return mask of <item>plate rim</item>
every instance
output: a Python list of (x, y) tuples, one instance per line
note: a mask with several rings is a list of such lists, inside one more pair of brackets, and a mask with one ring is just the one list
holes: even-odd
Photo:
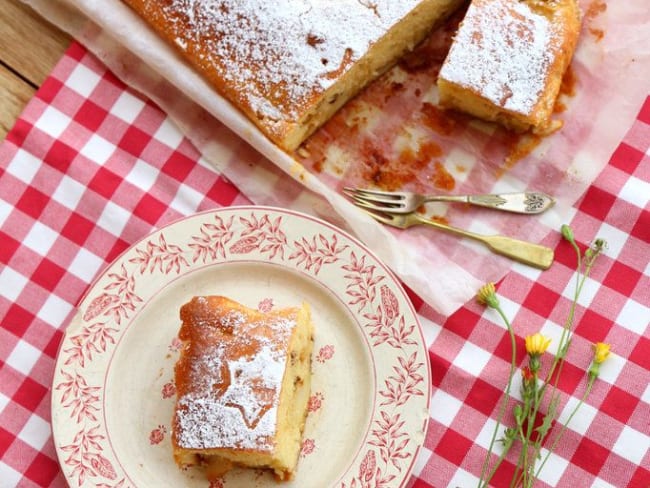
[[(401, 280), (385, 262), (371, 249), (354, 235), (332, 223), (316, 216), (299, 211), (275, 206), (250, 204), (226, 206), (207, 209), (174, 219), (159, 227), (152, 229), (145, 235), (130, 244), (112, 260), (104, 265), (97, 273), (77, 302), (72, 313), (62, 328), (63, 336), (58, 346), (55, 358), (53, 375), (50, 387), (50, 407), (52, 438), (59, 467), (67, 483), (71, 482), (72, 475), (64, 469), (63, 451), (57, 443), (57, 427), (59, 417), (64, 407), (55, 401), (55, 393), (60, 374), (63, 348), (70, 333), (74, 331), (75, 326), (81, 327), (81, 308), (100, 282), (115, 265), (153, 236), (162, 234), (165, 230), (191, 220), (211, 215), (229, 214), (241, 216), (244, 212), (262, 213), (266, 212), (282, 216), (287, 215), (294, 219), (306, 219), (321, 228), (325, 228), (347, 239), (371, 258), (400, 293), (415, 324), (415, 335), (418, 340), (417, 344), (425, 354), (423, 364), (426, 375), (420, 383), (424, 386), (423, 399), (426, 415), (422, 415), (421, 432), (423, 436), (419, 439), (410, 438), (414, 443), (410, 460), (401, 472), (400, 488), (408, 482), (423, 446), (430, 419), (431, 394), (432, 390), (432, 372), (423, 327), (413, 303)], [(338, 478), (331, 481), (331, 486), (339, 485), (344, 486), (343, 480), (348, 476), (360, 453), (367, 444), (374, 414), (379, 404), (374, 400), (364, 435), (352, 459)], [(301, 271), (305, 278), (309, 278), (319, 285), (323, 286), (339, 300), (355, 318), (359, 326), (358, 313), (352, 310), (352, 305), (346, 303), (316, 276), (311, 275), (305, 271)], [(216, 262), (205, 264), (205, 268), (226, 264), (231, 261), (227, 259), (223, 262)], [(274, 265), (296, 271), (283, 262), (269, 262)], [(375, 386), (374, 397), (378, 396), (378, 379), (375, 372)], [(365, 342), (369, 345), (369, 339), (360, 326)], [(369, 347), (374, 369), (374, 355)], [(104, 411), (105, 397), (100, 401)], [(130, 322), (142, 310), (138, 310)], [(100, 413), (105, 419), (105, 412)], [(122, 340), (123, 332), (118, 339)], [(303, 235), (302, 229), (298, 234)]]

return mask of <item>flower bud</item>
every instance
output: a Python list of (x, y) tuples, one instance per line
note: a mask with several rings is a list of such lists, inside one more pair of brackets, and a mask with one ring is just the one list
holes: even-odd
[(602, 238), (598, 238), (593, 242), (593, 247), (596, 252), (600, 252), (607, 247), (607, 242)]
[(516, 422), (519, 426), (523, 424), (523, 410), (521, 404), (516, 404), (513, 410), (514, 417)]
[(529, 361), (529, 367), (532, 373), (534, 374), (538, 372), (540, 368), (540, 366), (539, 355), (535, 354), (530, 356)]
[(572, 229), (567, 224), (563, 224), (561, 227), (561, 233), (565, 240), (566, 240), (571, 243), (575, 243), (574, 236)]
[(600, 365), (601, 364), (594, 361), (593, 360), (588, 371), (588, 375), (591, 379), (593, 376), (593, 378), (598, 377), (599, 373)]

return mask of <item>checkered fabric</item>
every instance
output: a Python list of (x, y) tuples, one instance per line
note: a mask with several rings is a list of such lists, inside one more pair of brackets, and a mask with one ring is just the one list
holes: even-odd
[[(203, 209), (250, 203), (242, 193), (209, 165), (157, 107), (127, 88), (76, 42), (52, 72), (0, 148), (0, 487), (66, 486), (56, 458), (50, 424), (50, 390), (57, 350), (76, 305), (98, 272), (131, 244), (163, 224)], [(541, 474), (540, 486), (650, 487), (650, 207), (650, 97), (607, 166), (578, 203), (571, 224), (582, 247), (598, 236), (610, 243), (606, 255), (597, 263), (578, 303), (574, 338), (562, 377), (560, 419), (566, 419), (582, 394), (593, 341), (611, 342), (613, 354), (602, 367), (598, 381)], [(470, 302), (449, 317), (442, 317), (413, 293), (430, 353), (433, 385), (429, 428), (409, 484), (413, 487), (476, 486), (509, 367), (510, 343), (506, 329), (495, 313)], [(499, 298), (516, 331), (518, 357), (524, 359), (523, 337), (537, 331), (557, 339), (573, 294), (575, 259), (571, 247), (556, 233), (545, 238), (556, 250), (557, 261), (549, 271), (541, 272), (517, 265), (498, 285)], [(509, 457), (493, 480), (494, 486), (507, 486), (515, 464)]]

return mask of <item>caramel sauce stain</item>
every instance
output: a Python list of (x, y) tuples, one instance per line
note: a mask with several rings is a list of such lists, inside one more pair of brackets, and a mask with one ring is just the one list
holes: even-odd
[(360, 150), (360, 154), (365, 167), (364, 175), (364, 180), (374, 183), (376, 185), (388, 190), (394, 190), (395, 188), (391, 183), (391, 178), (389, 174), (386, 170), (389, 164), (388, 159), (384, 157), (380, 150), (373, 146), (370, 141), (365, 141)]
[(577, 81), (577, 78), (571, 64), (567, 69), (563, 76), (560, 87), (560, 94), (568, 96), (574, 96), (576, 91), (575, 89)]
[(449, 223), (448, 219), (443, 216), (438, 215), (434, 215), (429, 218), (429, 220), (431, 220), (433, 222), (445, 225), (449, 225)]
[(439, 157), (443, 155), (442, 149), (439, 145), (434, 142), (430, 141), (426, 141), (419, 146), (418, 153), (418, 158), (423, 159), (430, 160), (436, 157)]
[[(606, 11), (607, 7), (605, 0), (593, 0), (587, 8), (584, 16), (586, 23), (590, 24), (594, 19)], [(594, 37), (596, 42), (600, 42), (603, 38), (605, 34), (604, 30), (600, 28), (589, 26), (587, 30)]]
[(314, 162), (312, 168), (314, 172), (318, 173), (322, 173), (323, 169), (324, 160), (324, 156), (323, 158), (318, 160)]
[(294, 154), (295, 158), (303, 162), (306, 166), (310, 166), (313, 171), (317, 173), (323, 173), (326, 158), (326, 151), (330, 144), (357, 136), (360, 130), (359, 124), (365, 124), (365, 118), (354, 114), (360, 111), (353, 101), (348, 103), (345, 108), (336, 113), (319, 131), (318, 137), (310, 137), (303, 144)]
[(604, 29), (590, 28), (588, 30), (590, 34), (592, 34), (597, 42), (599, 42), (603, 39), (604, 35)]
[[(420, 144), (416, 152), (409, 148), (403, 150), (393, 159), (387, 158), (382, 151), (373, 145), (369, 140), (362, 145), (361, 153), (365, 168), (363, 179), (385, 190), (392, 191), (397, 190), (414, 181), (430, 166), (433, 159), (443, 156), (443, 149), (433, 141), (426, 141)], [(439, 161), (435, 161), (433, 166), (434, 172), (430, 179), (437, 188), (448, 190), (455, 188), (455, 181), (453, 177)]]
[(519, 161), (530, 154), (541, 142), (543, 138), (542, 136), (531, 134), (530, 133), (518, 134), (511, 133), (505, 144), (508, 150), (508, 153), (503, 164), (496, 172), (497, 177), (501, 177), (504, 173), (512, 168)]
[(561, 113), (565, 111), (567, 107), (565, 103), (561, 99), (562, 95), (569, 97), (575, 96), (576, 90), (577, 78), (571, 64), (567, 69), (563, 76), (559, 90), (559, 94), (554, 106), (553, 113)]
[(585, 15), (585, 20), (591, 20), (595, 18), (607, 10), (607, 5), (605, 0), (593, 0), (589, 5), (586, 10)]
[(449, 173), (445, 167), (440, 161), (436, 161), (434, 167), (435, 171), (431, 179), (432, 179), (433, 185), (437, 188), (449, 191), (455, 189), (455, 180), (453, 176)]
[(390, 95), (393, 95), (403, 91), (407, 88), (405, 86), (403, 83), (393, 82), (390, 85)]
[(453, 112), (440, 109), (434, 105), (426, 102), (421, 106), (422, 121), (426, 127), (439, 134), (448, 136), (453, 133), (458, 123), (457, 115)]

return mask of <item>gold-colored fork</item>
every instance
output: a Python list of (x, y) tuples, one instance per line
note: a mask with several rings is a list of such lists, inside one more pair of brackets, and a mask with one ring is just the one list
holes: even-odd
[(494, 252), (525, 264), (544, 270), (550, 267), (554, 258), (554, 251), (548, 247), (500, 235), (483, 235), (444, 224), (417, 213), (403, 214), (390, 214), (383, 212), (370, 211), (363, 209), (362, 210), (379, 222), (402, 229), (406, 229), (415, 225), (426, 225), (454, 234), (472, 239), (481, 242)]

